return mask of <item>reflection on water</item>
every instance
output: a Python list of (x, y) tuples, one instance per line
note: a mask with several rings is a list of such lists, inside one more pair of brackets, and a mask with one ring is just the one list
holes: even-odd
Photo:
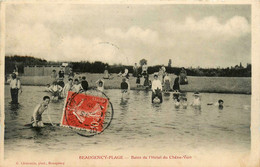
[[(147, 150), (181, 150), (218, 147), (233, 151), (250, 150), (250, 95), (218, 94), (202, 93), (202, 105), (201, 110), (194, 109), (189, 106), (186, 110), (181, 107), (176, 109), (174, 105), (172, 96), (164, 96), (163, 104), (151, 104), (151, 92), (145, 91), (130, 91), (129, 98), (123, 98), (119, 90), (105, 90), (113, 105), (114, 109), (114, 117), (109, 128), (105, 130), (102, 134), (89, 138), (85, 138), (78, 135), (72, 130), (68, 128), (48, 126), (40, 129), (32, 129), (24, 125), (30, 122), (34, 107), (42, 101), (42, 97), (49, 94), (43, 91), (45, 87), (24, 86), (24, 92), (19, 97), (20, 104), (16, 107), (9, 104), (11, 100), (8, 88), (6, 88), (5, 101), (5, 151), (10, 153), (16, 151), (27, 149), (35, 151), (40, 150), (54, 150), (58, 151), (67, 150), (75, 150), (91, 148), (101, 148), (113, 150), (126, 150), (132, 148), (137, 148)], [(43, 115), (43, 121), (49, 123), (59, 123), (61, 119), (62, 111), (64, 104), (63, 99), (56, 103), (50, 103), (49, 108), (49, 115), (51, 119), (50, 121), (46, 112)], [(208, 106), (207, 102), (217, 102), (218, 99), (224, 99), (224, 108), (220, 109), (216, 106)], [(192, 98), (192, 93), (187, 93), (188, 103), (190, 103)]]

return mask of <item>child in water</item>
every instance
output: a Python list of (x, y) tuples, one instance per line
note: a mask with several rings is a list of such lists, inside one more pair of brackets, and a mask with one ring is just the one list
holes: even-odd
[(128, 98), (129, 92), (130, 94), (129, 89), (129, 84), (126, 79), (127, 78), (123, 78), (121, 84), (121, 88), (122, 98)]
[(218, 102), (214, 103), (213, 102), (206, 104), (209, 105), (213, 105), (218, 106), (219, 109), (223, 109), (224, 105), (223, 107), (224, 101), (221, 99), (219, 99)]
[(42, 120), (42, 116), (43, 112), (47, 110), (49, 102), (50, 102), (50, 97), (48, 96), (44, 96), (43, 98), (43, 102), (41, 104), (37, 105), (33, 113), (32, 120), (31, 118), (32, 124), (32, 126), (35, 127), (42, 127), (44, 126)]
[(218, 105), (219, 109), (223, 109), (224, 106), (223, 105), (224, 102), (221, 98), (218, 102)]
[(152, 83), (152, 103), (156, 102), (154, 100), (156, 97), (160, 99), (160, 103), (164, 102), (163, 101), (162, 96), (162, 87), (161, 82), (158, 78), (158, 74), (155, 73), (154, 75), (154, 79)]
[(180, 99), (178, 98), (174, 100), (174, 102), (175, 108), (179, 108), (180, 106)]
[(187, 109), (188, 103), (187, 102), (187, 98), (185, 96), (183, 99), (182, 97), (182, 102), (181, 102), (183, 109)]
[(200, 92), (196, 92), (192, 95), (194, 96), (193, 102), (191, 103), (191, 107), (192, 106), (197, 109), (200, 109), (201, 107), (201, 97), (199, 93)]
[(52, 100), (53, 100), (57, 101), (60, 96), (61, 98), (62, 87), (61, 86), (57, 84), (56, 80), (55, 82), (52, 83), (54, 84), (49, 87), (49, 90), (52, 94)]
[(96, 82), (97, 86), (97, 90), (101, 91), (102, 93), (104, 90), (104, 81), (100, 79), (97, 81)]
[(129, 86), (127, 82), (126, 83), (126, 78), (123, 78), (121, 84), (121, 92), (123, 93), (127, 93), (128, 91), (128, 86)]

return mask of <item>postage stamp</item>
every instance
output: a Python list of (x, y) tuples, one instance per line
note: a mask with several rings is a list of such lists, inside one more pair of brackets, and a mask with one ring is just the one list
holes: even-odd
[(61, 126), (69, 127), (78, 129), (83, 130), (92, 131), (93, 133), (98, 132), (102, 132), (103, 130), (103, 126), (107, 108), (108, 106), (108, 99), (101, 97), (94, 96), (82, 93), (77, 93), (70, 91), (68, 94), (64, 107), (63, 114), (61, 122)]

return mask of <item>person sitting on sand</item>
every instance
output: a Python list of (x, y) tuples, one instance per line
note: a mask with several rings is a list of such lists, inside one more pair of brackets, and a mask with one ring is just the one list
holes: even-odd
[(158, 74), (154, 74), (154, 79), (152, 83), (152, 103), (155, 101), (153, 101), (156, 96), (160, 99), (160, 103), (162, 103), (163, 99), (162, 98), (162, 86), (160, 80), (158, 80)]
[(86, 81), (86, 77), (84, 75), (82, 78), (81, 85), (84, 91), (87, 91), (88, 89), (88, 82)]
[(200, 109), (201, 107), (201, 94), (200, 96), (199, 92), (196, 92), (192, 95), (194, 96), (193, 103), (192, 101), (191, 106), (193, 106), (195, 108)]
[(74, 81), (74, 85), (72, 87), (72, 91), (79, 93), (82, 89), (83, 90), (82, 86), (79, 81), (80, 80), (76, 79)]
[(213, 105), (218, 106), (219, 109), (223, 109), (224, 105), (223, 107), (224, 101), (221, 99), (219, 99), (218, 102), (215, 103), (211, 102), (206, 105)]
[(102, 92), (104, 91), (104, 81), (101, 79), (100, 79), (96, 81), (97, 89), (98, 90)]
[(65, 97), (67, 96), (69, 90), (70, 92), (72, 89), (73, 84), (73, 80), (74, 79), (70, 78), (68, 79), (68, 83), (66, 83), (62, 91), (62, 97), (66, 98)]
[(52, 100), (59, 100), (57, 99), (61, 96), (62, 88), (62, 87), (58, 85), (56, 81), (54, 82), (53, 83), (50, 87), (49, 90), (52, 94)]
[(32, 123), (32, 126), (35, 127), (43, 127), (44, 125), (42, 121), (42, 116), (43, 112), (47, 110), (48, 108), (49, 103), (50, 101), (50, 97), (48, 96), (44, 96), (43, 98), (43, 102), (41, 104), (37, 105), (34, 111), (31, 119)]

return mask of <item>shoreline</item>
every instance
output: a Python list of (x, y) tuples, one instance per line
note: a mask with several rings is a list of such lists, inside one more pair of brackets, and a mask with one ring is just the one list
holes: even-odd
[[(203, 93), (213, 93), (228, 94), (237, 94), (252, 95), (252, 93), (250, 92), (241, 92), (235, 91), (237, 92), (227, 91), (209, 91), (203, 90), (198, 92)], [(143, 88), (131, 87), (130, 90), (137, 91), (146, 91), (145, 88)], [(44, 87), (47, 85), (33, 84), (23, 84), (23, 86), (37, 86)], [(111, 89), (111, 90), (114, 89), (120, 89), (120, 87), (114, 87), (106, 86), (103, 88), (108, 90)], [(194, 90), (195, 91), (191, 90), (183, 90), (180, 92), (197, 92)], [(89, 87), (89, 89), (92, 89), (96, 87), (91, 86), (93, 87)], [(10, 84), (6, 83), (5, 82), (5, 86), (7, 86)], [(172, 93), (173, 91), (171, 90), (168, 92)], [(151, 91), (151, 89), (147, 90), (150, 91)]]
[[(252, 94), (251, 89), (251, 77), (247, 78), (243, 77), (242, 78), (236, 77), (199, 77), (187, 76), (189, 84), (185, 85), (180, 85), (181, 91), (186, 92), (192, 92), (211, 93), (215, 93), (238, 94), (245, 94), (250, 95)], [(100, 79), (104, 80), (104, 89), (120, 89), (120, 84), (123, 78), (113, 73), (113, 79), (102, 79), (104, 74), (83, 73), (74, 76), (74, 79), (85, 76), (90, 88), (96, 87), (96, 81)], [(50, 76), (19, 76), (22, 86), (45, 86), (53, 82)], [(130, 76), (129, 81), (131, 90), (145, 90), (145, 88), (140, 87), (140, 88), (136, 86), (136, 78)], [(177, 77), (171, 73), (169, 76), (171, 80), (170, 84), (172, 89), (174, 79)], [(64, 83), (68, 82), (68, 76), (65, 76)], [(149, 79), (153, 81), (153, 77), (151, 74)], [(145, 80), (141, 77), (141, 84)], [(9, 85), (6, 81), (4, 85)]]

